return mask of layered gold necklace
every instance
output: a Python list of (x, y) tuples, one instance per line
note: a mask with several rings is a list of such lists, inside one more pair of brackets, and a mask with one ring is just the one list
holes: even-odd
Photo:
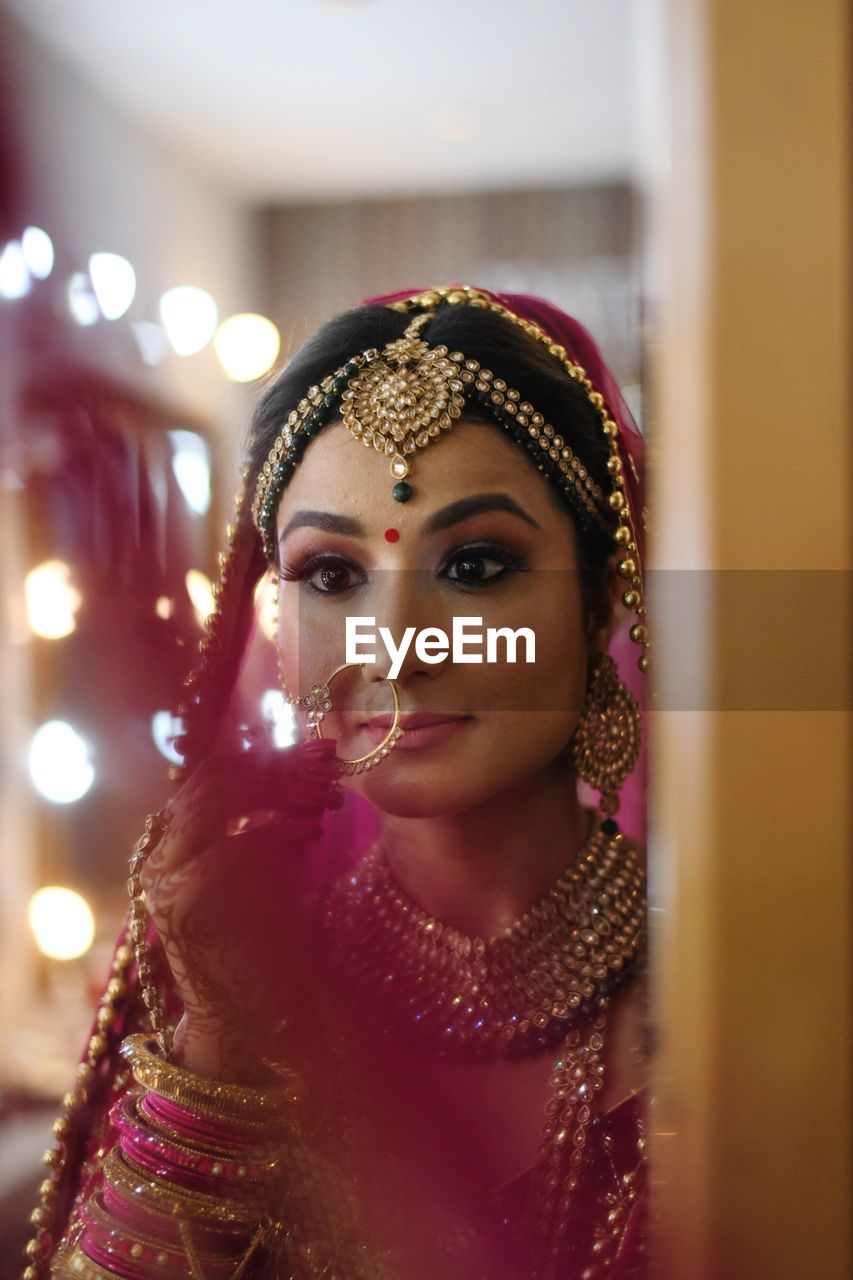
[(634, 844), (623, 836), (613, 819), (598, 820), (572, 862), (537, 904), (505, 931), (488, 940), (468, 936), (428, 915), (409, 897), (395, 879), (382, 846), (376, 846), (352, 872), (339, 879), (328, 892), (323, 912), (329, 959), (347, 986), (366, 998), (372, 1015), (413, 1034), (442, 1057), (482, 1060), (533, 1055), (555, 1046), (571, 1027), (589, 1018), (626, 977), (640, 948), (645, 920), (645, 878)]

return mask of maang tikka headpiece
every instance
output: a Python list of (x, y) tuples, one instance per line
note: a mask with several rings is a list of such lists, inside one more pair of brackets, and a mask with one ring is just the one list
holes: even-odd
[[(283, 425), (259, 474), (251, 512), (268, 562), (274, 563), (277, 504), (309, 442), (332, 418), (340, 418), (354, 439), (388, 458), (392, 481), (391, 496), (401, 504), (410, 500), (415, 491), (411, 483), (417, 452), (442, 438), (470, 403), (474, 409), (486, 410), (517, 444), (530, 454), (535, 464), (569, 504), (582, 528), (595, 527), (614, 540), (622, 555), (617, 567), (625, 583), (622, 602), (638, 616), (629, 635), (644, 650), (637, 664), (645, 671), (649, 665), (642, 576), (635, 514), (629, 502), (618, 443), (618, 427), (584, 369), (535, 322), (522, 318), (487, 294), (468, 287), (438, 288), (387, 304), (391, 309), (417, 313), (402, 335), (381, 349), (372, 348), (357, 354), (307, 392)], [(431, 348), (420, 332), (441, 302), (485, 308), (503, 316), (546, 347), (570, 377), (584, 389), (610, 448), (607, 469), (613, 487), (606, 495), (568, 443), (531, 403), (497, 374), (462, 353), (440, 345)]]

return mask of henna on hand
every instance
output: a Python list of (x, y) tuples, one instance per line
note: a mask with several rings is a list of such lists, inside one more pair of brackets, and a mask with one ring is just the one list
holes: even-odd
[[(175, 1051), (188, 1067), (216, 1077), (245, 1080), (266, 1078), (261, 1059), (269, 1053), (274, 1057), (280, 1043), (269, 1027), (278, 1028), (296, 1008), (307, 1011), (304, 954), (309, 943), (306, 931), (306, 846), (320, 835), (324, 808), (338, 807), (340, 767), (331, 741), (321, 741), (278, 752), (244, 752), (235, 757), (207, 758), (169, 804), (169, 828), (144, 865), (142, 876), (147, 906), (158, 930), (185, 1011), (175, 1039)], [(235, 819), (262, 811), (267, 820), (261, 825), (233, 834)]]

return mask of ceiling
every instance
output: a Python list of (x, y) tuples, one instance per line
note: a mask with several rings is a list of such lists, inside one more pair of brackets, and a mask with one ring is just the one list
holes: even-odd
[(187, 154), (242, 199), (255, 203), (624, 180), (633, 169), (636, 0), (146, 0), (142, 4), (100, 0), (6, 0), (6, 7), (105, 98), (175, 150)]

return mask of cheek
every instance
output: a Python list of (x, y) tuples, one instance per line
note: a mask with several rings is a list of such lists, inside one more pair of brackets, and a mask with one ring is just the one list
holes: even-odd
[(462, 670), (470, 674), (472, 687), (481, 688), (481, 710), (487, 711), (493, 708), (520, 716), (526, 725), (535, 725), (537, 716), (541, 718), (541, 728), (547, 723), (568, 723), (570, 733), (580, 711), (585, 687), (587, 664), (587, 645), (581, 600), (574, 575), (566, 583), (563, 574), (539, 578), (533, 598), (512, 610), (512, 616), (487, 619), (488, 625), (531, 628), (535, 636), (535, 662), (526, 662), (527, 648), (521, 636), (517, 644), (515, 664), (505, 662), (506, 648), (502, 639), (498, 643), (499, 663), (473, 666)]
[(542, 624), (537, 630), (537, 658), (533, 678), (540, 696), (537, 706), (542, 712), (570, 718), (573, 726), (580, 711), (585, 686), (587, 665), (587, 641), (580, 608), (570, 602), (561, 608), (557, 606), (551, 614), (544, 617)]
[(443, 756), (438, 749), (417, 759), (414, 752), (408, 759), (393, 755), (369, 775), (346, 779), (343, 785), (362, 796), (380, 812), (400, 817), (447, 817), (468, 811), (524, 784), (550, 765), (565, 746), (571, 731), (564, 715), (551, 712), (495, 712), (474, 726), (467, 750), (459, 752), (448, 747)]
[(307, 589), (300, 583), (281, 581), (279, 599), (277, 640), (280, 666), (287, 686), (293, 694), (306, 692), (313, 683), (323, 680), (344, 660), (346, 632), (346, 612), (344, 608), (317, 602), (305, 594)]
[(298, 611), (295, 606), (296, 602), (295, 594), (286, 583), (281, 582), (279, 588), (278, 620), (276, 642), (278, 650), (280, 670), (290, 692), (294, 696), (301, 692)]
[(301, 601), (299, 584), (282, 582), (280, 586), (277, 639), (280, 669), (289, 690), (294, 696), (306, 692), (312, 684), (326, 677), (341, 662), (343, 625), (340, 619), (327, 617), (325, 626), (310, 617), (310, 612)]

